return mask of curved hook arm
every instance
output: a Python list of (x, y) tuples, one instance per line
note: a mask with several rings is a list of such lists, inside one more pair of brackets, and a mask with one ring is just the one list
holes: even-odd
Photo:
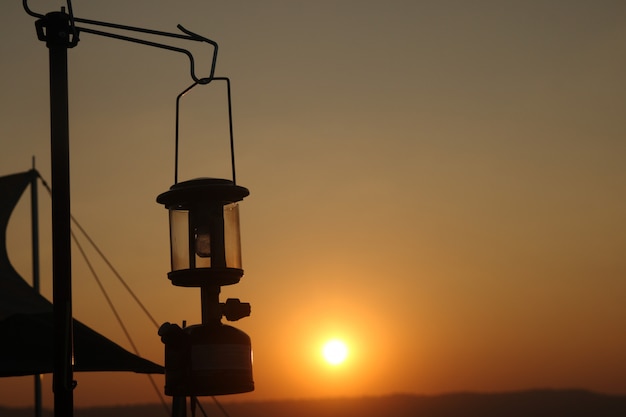
[(28, 0), (23, 0), (23, 7), (27, 14), (28, 14), (31, 16), (38, 18), (42, 18), (45, 16), (38, 13), (33, 12), (29, 7), (28, 4)]
[[(206, 84), (213, 80), (214, 76), (217, 58), (218, 48), (218, 43), (208, 38), (204, 37), (189, 30), (178, 24), (177, 28), (189, 36), (189, 39), (199, 41), (206, 42), (213, 46), (214, 50), (212, 60), (211, 70), (208, 78), (194, 79), (197, 83), (202, 84)], [(192, 74), (193, 72), (193, 61), (191, 62), (192, 68)]]
[[(191, 77), (195, 83), (202, 84), (207, 84), (211, 82), (214, 76), (217, 58), (218, 46), (217, 42), (193, 32), (185, 28), (180, 24), (176, 27), (184, 34), (172, 33), (166, 32), (111, 23), (87, 19), (70, 17), (74, 31), (79, 30), (82, 32), (131, 42), (164, 49), (182, 53), (186, 55), (190, 62), (190, 71)], [(74, 28), (73, 22), (84, 23), (90, 25), (105, 27), (134, 32), (144, 33), (157, 36), (204, 42), (213, 46), (213, 51), (211, 67), (208, 77), (198, 77), (195, 72), (195, 63), (194, 58), (191, 52), (185, 49), (173, 46), (132, 37), (84, 27), (78, 28)], [(42, 19), (46, 16), (32, 11), (28, 5), (28, 0), (23, 0), (23, 6), (25, 11), (31, 16)], [(71, 14), (71, 4), (68, 0), (68, 5)]]
[[(215, 68), (217, 48), (214, 48), (213, 60), (209, 77), (198, 77), (195, 72), (195, 63), (194, 58), (191, 52), (185, 49), (173, 46), (145, 40), (131, 37), (123, 35), (106, 32), (89, 28), (81, 27), (80, 30), (81, 33), (88, 33), (101, 36), (130, 42), (150, 46), (185, 54), (188, 58), (190, 63), (190, 75), (194, 82), (201, 84), (207, 84), (212, 80)], [(184, 36), (182, 39), (199, 40)], [(170, 35), (177, 35), (171, 37), (181, 37), (181, 35), (173, 34), (167, 34)], [(81, 19), (76, 19), (76, 21), (83, 20)]]

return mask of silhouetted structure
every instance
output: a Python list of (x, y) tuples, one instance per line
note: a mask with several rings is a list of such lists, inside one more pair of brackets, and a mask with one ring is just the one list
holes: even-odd
[[(53, 345), (52, 341), (53, 327), (52, 304), (27, 283), (16, 271), (10, 262), (7, 251), (6, 234), (9, 218), (25, 189), (38, 174), (36, 170), (0, 177), (0, 270), (0, 332), (2, 339), (0, 346), (0, 377), (31, 375), (49, 373), (53, 372)], [(73, 320), (75, 350), (74, 355), (74, 371), (128, 371), (142, 373), (164, 373), (163, 367), (133, 354), (78, 321)]]

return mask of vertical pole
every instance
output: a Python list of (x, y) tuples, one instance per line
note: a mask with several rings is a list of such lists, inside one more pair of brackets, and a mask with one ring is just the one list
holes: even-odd
[(53, 386), (54, 396), (54, 417), (73, 417), (73, 390), (74, 386), (72, 364), (73, 349), (72, 342), (73, 325), (72, 321), (70, 207), (69, 146), (68, 78), (67, 65), (67, 51), (69, 47), (70, 25), (69, 17), (65, 11), (48, 13), (44, 18), (45, 38), (49, 50), (50, 72), (51, 143), (52, 201), (53, 279), (53, 304), (54, 326), (53, 342), (54, 350)]
[[(35, 161), (33, 156), (33, 166), (30, 172), (31, 176), (31, 182), (30, 186), (31, 194), (31, 219), (32, 253), (32, 273), (33, 287), (36, 292), (40, 294), (40, 281), (39, 258), (39, 237), (38, 214), (38, 206), (37, 183), (38, 176), (35, 167)], [(37, 373), (34, 377), (34, 402), (35, 406), (34, 411), (35, 417), (42, 417), (42, 375)]]
[(187, 404), (186, 397), (182, 396), (174, 396), (172, 402), (172, 417), (186, 417), (187, 415)]
[(39, 254), (39, 236), (38, 213), (38, 195), (37, 184), (38, 174), (34, 166), (34, 157), (33, 160), (33, 168), (30, 172), (31, 176), (30, 191), (31, 189), (31, 225), (32, 247), (32, 255), (33, 267), (32, 271), (33, 289), (38, 293), (40, 293), (40, 277)]

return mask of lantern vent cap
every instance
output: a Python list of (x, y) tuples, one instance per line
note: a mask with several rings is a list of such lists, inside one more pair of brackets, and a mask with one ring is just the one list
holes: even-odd
[(159, 195), (156, 200), (159, 203), (165, 205), (168, 209), (173, 207), (186, 208), (209, 202), (220, 202), (225, 204), (237, 202), (249, 195), (249, 189), (235, 184), (231, 180), (216, 178), (197, 178), (188, 181), (180, 182), (171, 186), (169, 190)]

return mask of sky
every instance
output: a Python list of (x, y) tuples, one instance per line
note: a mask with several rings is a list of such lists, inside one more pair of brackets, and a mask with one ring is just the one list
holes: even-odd
[[(227, 401), (469, 391), (490, 392), (540, 388), (580, 388), (626, 395), (626, 121), (626, 3), (618, 0), (339, 1), (74, 0), (72, 9), (77, 17), (175, 32), (177, 23), (219, 43), (216, 75), (231, 78), (238, 182), (252, 192), (240, 205), (244, 277), (239, 284), (222, 288), (222, 298), (235, 297), (252, 304), (252, 316), (233, 324), (252, 337), (256, 391), (222, 398)], [(187, 58), (177, 53), (85, 34), (69, 54), (72, 212), (159, 322), (200, 323), (200, 290), (170, 285), (167, 211), (154, 200), (174, 182), (175, 97), (192, 83)], [(0, 76), (0, 176), (30, 169), (34, 155), (37, 169), (50, 182), (48, 52), (18, 0), (3, 1)], [(225, 86), (213, 83), (193, 89), (181, 102), (179, 179), (230, 176)], [(145, 375), (121, 373), (76, 373), (75, 406), (158, 402)], [(75, 317), (130, 350), (129, 345), (77, 250), (73, 254), (73, 296)], [(163, 347), (154, 327), (106, 269), (93, 258), (143, 357), (163, 363)], [(31, 282), (28, 197), (24, 197), (9, 225), (9, 255), (18, 271)], [(0, 405), (32, 405), (32, 379), (27, 377), (0, 379)], [(51, 299), (49, 200), (41, 190), (42, 293)], [(347, 360), (340, 366), (326, 365), (319, 354), (324, 340), (342, 338), (350, 348)], [(188, 46), (196, 57), (199, 76), (209, 69), (212, 49), (195, 43)], [(28, 5), (39, 13), (60, 10), (63, 1), (31, 0)], [(44, 406), (52, 407), (49, 374), (44, 379)]]

